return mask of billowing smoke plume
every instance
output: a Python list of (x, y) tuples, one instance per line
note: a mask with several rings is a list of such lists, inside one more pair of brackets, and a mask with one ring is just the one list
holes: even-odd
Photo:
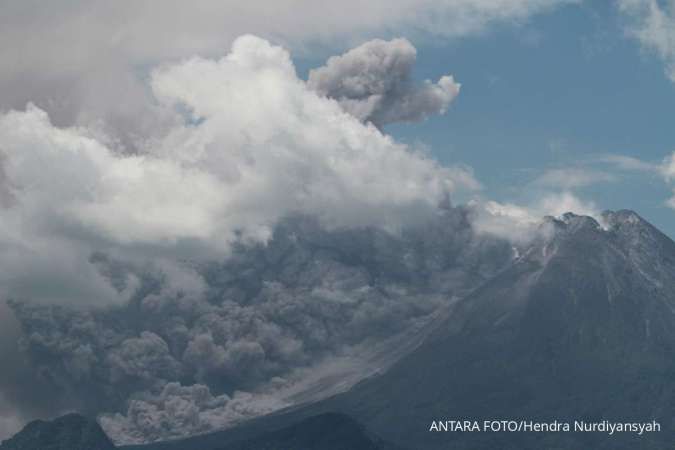
[[(406, 41), (371, 42), (316, 71), (308, 83), (298, 78), (288, 52), (261, 39), (249, 35), (236, 40), (229, 55), (217, 60), (194, 58), (155, 70), (149, 82), (158, 107), (182, 118), (160, 138), (137, 143), (135, 152), (119, 150), (117, 141), (87, 127), (55, 127), (46, 111), (32, 105), (0, 115), (0, 195), (3, 219), (0, 223), (0, 293), (9, 303), (0, 305), (0, 353), (5, 369), (0, 374), (0, 430), (29, 419), (74, 410), (100, 415), (101, 423), (117, 442), (143, 442), (177, 437), (224, 427), (280, 408), (338, 392), (377, 370), (382, 370), (422, 339), (429, 323), (444, 315), (454, 300), (478, 285), (513, 258), (511, 244), (488, 236), (504, 236), (503, 223), (517, 224), (524, 216), (527, 229), (533, 220), (526, 211), (485, 207), (454, 208), (448, 199), (458, 189), (472, 190), (479, 187), (468, 169), (445, 167), (387, 136), (370, 123), (419, 118), (447, 107), (454, 82), (416, 86), (408, 78), (415, 51)], [(319, 74), (331, 83), (341, 77), (365, 88), (365, 97), (350, 99), (374, 107), (364, 116), (344, 102), (316, 92)], [(373, 47), (387, 64), (365, 64)], [(372, 94), (379, 83), (382, 95)]]
[[(0, 410), (17, 410), (21, 420), (75, 409), (103, 415), (102, 422), (118, 441), (132, 442), (174, 437), (225, 426), (306, 398), (310, 382), (314, 392), (330, 393), (336, 386), (320, 375), (342, 373), (353, 383), (371, 368), (367, 350), (417, 328), (443, 311), (451, 297), (495, 268), (458, 269), (458, 260), (482, 252), (481, 244), (473, 244), (464, 214), (448, 207), (448, 198), (456, 189), (475, 189), (478, 185), (468, 170), (444, 167), (345, 112), (337, 102), (318, 94), (297, 76), (288, 52), (261, 39), (247, 35), (235, 41), (230, 54), (219, 60), (195, 58), (154, 70), (150, 84), (159, 108), (174, 111), (183, 118), (161, 138), (137, 144), (137, 152), (118, 151), (115, 140), (87, 127), (55, 127), (47, 113), (34, 105), (0, 115), (0, 142), (3, 221), (0, 225), (0, 294), (10, 300), (11, 311), (0, 310), (8, 337), (1, 357), (13, 367), (0, 375)], [(435, 224), (426, 236), (403, 238), (406, 231)]]
[(436, 84), (429, 81), (419, 84), (413, 83), (412, 72), (416, 57), (416, 50), (407, 39), (395, 39), (387, 42), (379, 39), (370, 41), (339, 56), (331, 57), (324, 67), (312, 70), (309, 75), (308, 84), (311, 88), (324, 95), (336, 99), (346, 111), (365, 122), (371, 122), (377, 126), (400, 121), (410, 122), (419, 121), (431, 115), (444, 113), (450, 103), (459, 92), (460, 85), (450, 76), (442, 76)]
[(230, 54), (219, 61), (196, 58), (157, 70), (152, 77), (152, 88), (160, 102), (186, 112), (186, 122), (172, 129), (165, 138), (148, 144), (141, 155), (121, 155), (86, 129), (54, 127), (45, 112), (33, 106), (0, 116), (0, 144), (7, 202), (0, 230), (3, 269), (0, 285), (7, 296), (59, 301), (116, 302), (127, 300), (139, 282), (133, 275), (114, 274), (115, 284), (88, 259), (93, 251), (112, 249), (130, 259), (151, 253), (161, 258), (202, 257), (227, 252), (233, 241), (261, 242), (269, 238), (274, 222), (290, 213), (317, 216), (326, 227), (374, 225), (392, 229), (432, 216), (437, 205), (457, 188), (475, 188), (477, 184), (468, 171), (443, 167), (344, 113), (336, 103), (315, 94), (296, 75), (287, 51), (249, 35), (236, 41)]
[[(334, 393), (336, 378), (343, 389), (376, 368), (381, 369), (388, 363), (387, 346), (379, 345), (409, 330), (425, 329), (424, 325), (445, 311), (454, 297), (463, 294), (500, 268), (512, 256), (509, 244), (475, 239), (463, 211), (448, 208), (426, 225), (396, 235), (376, 228), (327, 232), (316, 220), (297, 218), (282, 221), (267, 244), (241, 247), (222, 263), (203, 263), (192, 269), (134, 267), (98, 253), (94, 259), (102, 266), (135, 272), (140, 284), (129, 303), (100, 310), (87, 310), (13, 302), (12, 307), (23, 329), (22, 352), (37, 375), (32, 384), (45, 387), (56, 405), (92, 412), (109, 411), (100, 419), (106, 430), (119, 442), (139, 442), (176, 437), (217, 429), (289, 405), (298, 400)], [(415, 333), (390, 348), (389, 355), (402, 356), (404, 345), (414, 345)], [(374, 347), (379, 359), (372, 361)], [(22, 404), (31, 404), (25, 396)]]
[(129, 401), (128, 408), (124, 413), (104, 416), (101, 421), (108, 434), (128, 442), (142, 442), (184, 437), (187, 435), (207, 432), (260, 415), (272, 412), (288, 405), (271, 396), (257, 395), (238, 391), (231, 397), (226, 394), (214, 396), (206, 385), (200, 384), (184, 386), (176, 382), (171, 382), (164, 385), (159, 393), (142, 393)]
[[(318, 90), (298, 78), (287, 51), (254, 37), (233, 38), (248, 31), (303, 45), (338, 35), (363, 38), (402, 26), (449, 37), (478, 33), (492, 23), (524, 19), (568, 0), (431, 1), (409, 0), (358, 2), (359, 15), (344, 4), (294, 0), (245, 2), (205, 0), (198, 9), (178, 0), (166, 0), (159, 15), (155, 3), (7, 0), (0, 7), (0, 267), (0, 437), (5, 437), (23, 422), (76, 409), (92, 414), (104, 413), (100, 420), (118, 442), (141, 442), (212, 430), (346, 386), (389, 361), (387, 349), (414, 344), (425, 324), (442, 314), (451, 301), (498, 269), (511, 255), (508, 244), (474, 238), (464, 211), (448, 207), (448, 196), (457, 189), (479, 187), (469, 170), (441, 166), (369, 125), (418, 119), (444, 111), (459, 87), (449, 76), (436, 83), (413, 84), (410, 74), (416, 51), (404, 40), (372, 42), (316, 72), (326, 76)], [(401, 58), (386, 74), (368, 65), (368, 49), (378, 47), (382, 60)], [(222, 59), (191, 58), (148, 73), (146, 68), (196, 55), (218, 55), (234, 41), (231, 52)], [(362, 94), (339, 88), (339, 73), (362, 85)], [(364, 82), (354, 70), (359, 64), (370, 79)]]

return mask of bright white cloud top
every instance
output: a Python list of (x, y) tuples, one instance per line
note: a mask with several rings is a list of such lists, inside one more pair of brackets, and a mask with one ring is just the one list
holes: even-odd
[(661, 2), (654, 0), (620, 0), (618, 4), (621, 11), (629, 20), (628, 33), (636, 38), (645, 49), (658, 55), (664, 62), (666, 75), (675, 83), (675, 2), (668, 0)]
[(245, 36), (236, 40), (229, 55), (219, 60), (195, 58), (154, 71), (151, 86), (160, 103), (186, 111), (186, 122), (171, 129), (166, 136), (147, 145), (141, 154), (122, 154), (86, 128), (60, 128), (52, 124), (45, 112), (34, 106), (0, 116), (0, 147), (2, 151), (6, 205), (0, 239), (3, 243), (2, 287), (15, 296), (32, 296), (27, 279), (39, 277), (30, 267), (50, 266), (49, 258), (70, 262), (63, 266), (59, 284), (72, 287), (62, 297), (89, 296), (99, 288), (107, 299), (114, 294), (88, 262), (90, 251), (112, 248), (132, 254), (141, 245), (177, 255), (197, 249), (202, 255), (218, 248), (224, 252), (235, 239), (266, 241), (275, 222), (288, 214), (306, 214), (318, 217), (326, 227), (375, 225), (393, 229), (427, 217), (454, 189), (475, 189), (479, 185), (466, 170), (441, 166), (345, 112), (336, 101), (317, 95), (297, 76), (287, 51), (255, 36)]

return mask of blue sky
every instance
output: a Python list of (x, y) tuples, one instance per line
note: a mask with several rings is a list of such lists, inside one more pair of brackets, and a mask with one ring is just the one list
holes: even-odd
[(671, 194), (666, 184), (654, 173), (618, 172), (608, 165), (590, 163), (598, 156), (605, 154), (620, 154), (658, 163), (675, 149), (675, 88), (664, 75), (663, 64), (626, 36), (621, 19), (609, 2), (596, 2), (592, 5), (562, 7), (551, 14), (538, 16), (524, 26), (506, 29), (450, 45), (438, 46), (418, 45), (419, 75), (426, 78), (449, 70), (462, 85), (462, 91), (446, 115), (433, 118), (422, 124), (391, 127), (388, 131), (408, 141), (418, 139), (428, 144), (436, 158), (444, 162), (462, 162), (471, 166), (489, 196), (501, 201), (528, 196), (527, 183), (546, 169), (583, 166), (613, 172), (618, 180), (588, 187), (580, 192), (581, 198), (593, 200), (601, 209), (634, 209), (670, 235), (675, 237), (675, 212), (663, 203)]
[[(449, 72), (462, 84), (461, 92), (445, 115), (435, 116), (422, 123), (389, 125), (385, 130), (404, 142), (424, 142), (434, 157), (445, 164), (465, 164), (473, 168), (477, 179), (484, 185), (484, 196), (500, 201), (529, 201), (534, 194), (529, 184), (547, 169), (579, 168), (610, 174), (614, 179), (574, 190), (581, 199), (594, 202), (599, 209), (634, 209), (671, 236), (675, 236), (675, 211), (664, 204), (672, 192), (660, 176), (653, 172), (622, 171), (612, 165), (597, 161), (605, 155), (625, 155), (658, 164), (675, 149), (675, 87), (665, 75), (663, 63), (626, 33), (626, 21), (609, 1), (561, 7), (550, 13), (537, 15), (523, 24), (502, 26), (479, 35), (455, 40), (411, 39), (418, 51), (416, 74), (420, 79), (435, 79)], [(301, 74), (322, 61), (317, 57), (297, 62)]]

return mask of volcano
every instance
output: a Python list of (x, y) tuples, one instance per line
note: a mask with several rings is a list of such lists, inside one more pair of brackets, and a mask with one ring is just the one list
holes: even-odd
[[(545, 218), (536, 236), (508, 266), (454, 305), (454, 309), (420, 345), (382, 374), (365, 379), (344, 394), (255, 420), (232, 430), (181, 441), (180, 448), (216, 448), (205, 443), (224, 442), (273, 430), (322, 412), (338, 411), (349, 415), (386, 440), (410, 449), (664, 449), (675, 440), (675, 243), (632, 211), (605, 212), (600, 220), (568, 213), (558, 218)], [(661, 431), (639, 435), (633, 432), (609, 433), (605, 431), (535, 432), (430, 432), (433, 421), (468, 421), (503, 420), (543, 422), (626, 423), (658, 422)], [(160, 444), (149, 448), (179, 448)]]
[[(543, 225), (549, 229), (506, 269), (459, 303), (451, 315), (422, 346), (378, 379), (366, 380), (342, 398), (333, 401), (391, 440), (415, 448), (499, 449), (634, 448), (662, 448), (665, 443), (674, 441), (675, 420), (675, 243), (631, 211), (605, 212), (602, 225), (592, 218), (568, 214), (559, 219), (547, 218)], [(531, 420), (535, 421), (638, 422), (657, 420), (662, 426), (661, 432), (648, 435), (592, 433), (429, 433), (431, 421), (438, 420)]]

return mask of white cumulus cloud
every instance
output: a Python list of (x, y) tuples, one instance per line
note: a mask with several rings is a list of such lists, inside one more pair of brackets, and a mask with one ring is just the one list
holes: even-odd
[[(661, 178), (664, 182), (672, 187), (675, 181), (675, 152), (664, 157), (661, 161), (645, 161), (638, 158), (621, 155), (609, 155), (602, 158), (602, 161), (615, 166), (622, 170), (629, 171), (644, 172)], [(673, 188), (673, 195), (665, 201), (665, 205), (671, 208), (675, 209), (675, 188)]]
[(1, 258), (8, 258), (3, 286), (12, 286), (12, 268), (26, 270), (24, 262), (49, 264), (49, 258), (64, 255), (71, 266), (62, 267), (63, 277), (83, 272), (81, 291), (94, 291), (97, 278), (88, 266), (88, 251), (112, 248), (133, 251), (140, 245), (170, 252), (177, 249), (225, 249), (238, 238), (264, 242), (276, 220), (289, 214), (302, 213), (319, 217), (324, 225), (331, 227), (372, 225), (395, 228), (429, 215), (454, 189), (479, 186), (467, 170), (443, 167), (344, 112), (335, 101), (318, 96), (298, 78), (287, 51), (256, 37), (248, 36), (236, 40), (229, 55), (219, 60), (195, 58), (154, 71), (151, 86), (159, 101), (188, 112), (185, 123), (172, 129), (166, 137), (146, 147), (142, 154), (121, 155), (84, 128), (60, 128), (52, 124), (45, 112), (34, 106), (0, 115), (0, 144), (5, 187), (9, 196), (0, 233)]
[(665, 64), (665, 72), (671, 81), (675, 82), (675, 2), (671, 0), (660, 2), (656, 0), (618, 0), (619, 10), (628, 18), (628, 33), (638, 41), (645, 49), (658, 55)]
[(515, 243), (526, 243), (546, 230), (539, 229), (544, 216), (559, 217), (568, 212), (595, 218), (599, 223), (603, 222), (601, 213), (593, 202), (585, 201), (569, 191), (542, 194), (539, 198), (529, 203), (522, 205), (492, 201), (472, 204), (474, 216), (473, 223), (475, 230), (480, 234), (486, 234), (510, 240)]

